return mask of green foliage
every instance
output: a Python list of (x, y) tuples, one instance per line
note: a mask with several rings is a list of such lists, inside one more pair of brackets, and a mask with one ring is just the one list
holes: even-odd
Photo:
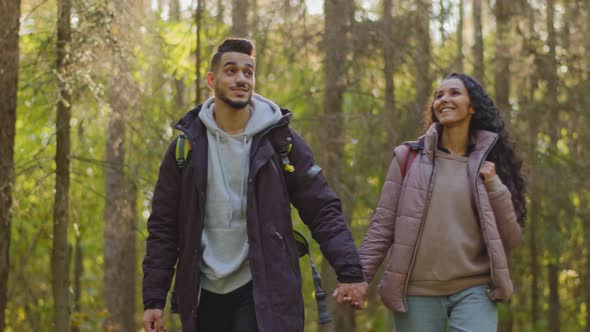
[[(55, 71), (56, 1), (22, 1), (19, 86), (15, 152), (16, 174), (7, 319), (7, 331), (50, 331), (52, 315), (51, 273), (50, 264), (55, 176), (55, 109), (58, 79), (67, 80), (73, 92), (70, 208), (72, 249), (78, 235), (83, 255), (79, 311), (73, 311), (73, 324), (83, 331), (100, 331), (107, 314), (103, 298), (103, 252), (106, 131), (110, 109), (108, 81), (121, 73), (110, 70), (114, 54), (125, 59), (134, 84), (126, 140), (126, 174), (137, 186), (138, 281), (153, 190), (162, 156), (177, 132), (170, 127), (195, 104), (197, 71), (201, 81), (202, 100), (210, 94), (204, 80), (214, 46), (231, 32), (229, 16), (218, 20), (215, 3), (207, 2), (200, 29), (202, 46), (200, 68), (195, 68), (196, 31), (193, 9), (183, 7), (179, 21), (168, 17), (166, 11), (157, 13), (149, 6), (116, 11), (110, 2), (102, 0), (75, 0), (74, 4), (72, 56), (73, 63), (69, 77), (58, 78)], [(511, 272), (518, 290), (510, 305), (500, 307), (501, 321), (511, 314), (514, 332), (547, 331), (549, 324), (547, 315), (549, 286), (546, 268), (549, 263), (558, 264), (562, 331), (582, 331), (587, 313), (584, 285), (590, 251), (588, 221), (590, 217), (589, 166), (590, 125), (588, 113), (590, 66), (587, 37), (590, 9), (579, 2), (558, 1), (557, 106), (549, 105), (546, 10), (545, 5), (532, 1), (519, 1), (515, 6), (509, 35), (511, 60), (510, 131), (526, 158), (525, 165), (534, 182), (529, 185), (535, 220), (528, 220), (523, 246), (511, 253)], [(343, 158), (341, 170), (340, 192), (356, 243), (360, 244), (376, 204), (394, 146), (419, 135), (423, 125), (412, 120), (417, 118), (415, 51), (415, 0), (394, 1), (394, 36), (384, 36), (374, 31), (358, 36), (358, 30), (377, 28), (382, 11), (380, 2), (356, 1), (355, 28), (349, 31), (350, 43), (343, 101)], [(323, 146), (318, 133), (330, 124), (320, 122), (325, 91), (324, 54), (324, 16), (308, 14), (303, 0), (286, 12), (285, 1), (257, 1), (256, 24), (252, 26), (252, 39), (257, 43), (257, 92), (293, 111), (292, 126), (303, 135), (317, 152)], [(447, 0), (442, 15), (436, 5), (432, 16), (431, 85), (456, 68), (458, 42), (454, 28), (457, 20), (456, 1)], [(356, 314), (358, 331), (390, 331), (392, 315), (373, 297), (370, 304), (373, 309)], [(492, 10), (484, 5), (485, 87), (493, 96), (495, 43)], [(383, 44), (385, 40), (395, 43), (394, 76), (394, 109), (385, 109)], [(306, 312), (306, 331), (317, 331), (317, 316), (308, 261), (301, 261)], [(540, 320), (533, 326), (531, 319), (531, 241), (538, 245)], [(472, 72), (470, 16), (466, 15), (464, 55), (467, 72)], [(134, 32), (115, 29), (112, 19), (119, 14), (134, 27)], [(318, 266), (323, 259), (317, 244), (311, 240), (311, 251)], [(295, 228), (309, 236), (309, 232), (294, 213)], [(136, 319), (139, 327), (142, 309), (139, 284)], [(553, 112), (558, 112), (558, 123), (551, 122)], [(168, 325), (179, 325), (169, 314)], [(530, 227), (535, 227), (536, 237), (531, 239)], [(440, 33), (439, 19), (447, 20)], [(387, 126), (394, 128), (393, 137), (385, 130)], [(553, 131), (558, 133), (556, 143), (551, 140)]]

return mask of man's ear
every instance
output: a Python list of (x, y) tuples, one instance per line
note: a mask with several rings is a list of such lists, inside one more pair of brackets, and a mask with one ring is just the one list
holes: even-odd
[(206, 78), (208, 86), (212, 89), (214, 89), (215, 85), (215, 74), (214, 76), (213, 72), (208, 72), (206, 76)]

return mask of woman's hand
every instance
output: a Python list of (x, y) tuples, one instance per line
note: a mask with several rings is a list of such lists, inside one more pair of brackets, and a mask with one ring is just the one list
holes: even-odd
[(496, 174), (495, 168), (495, 164), (492, 162), (488, 161), (484, 161), (480, 170), (480, 176), (482, 177), (484, 181), (487, 181), (494, 177)]

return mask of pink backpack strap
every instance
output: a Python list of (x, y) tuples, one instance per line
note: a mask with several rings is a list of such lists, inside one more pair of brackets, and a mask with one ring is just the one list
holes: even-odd
[(403, 145), (404, 152), (403, 153), (400, 160), (399, 161), (402, 178), (405, 178), (405, 176), (412, 162), (416, 156), (417, 155), (417, 151), (413, 150), (407, 145)]

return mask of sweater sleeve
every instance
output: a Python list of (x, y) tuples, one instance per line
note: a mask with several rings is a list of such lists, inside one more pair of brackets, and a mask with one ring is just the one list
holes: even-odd
[(488, 192), (489, 198), (496, 221), (501, 240), (506, 250), (512, 249), (518, 246), (522, 239), (522, 228), (518, 223), (511, 197), (511, 194), (507, 187), (502, 183), (497, 174), (494, 177), (484, 182), (485, 187)]
[(398, 159), (395, 154), (389, 167), (381, 193), (379, 201), (369, 227), (359, 250), (364, 275), (368, 282), (372, 280), (384, 259), (393, 242), (394, 236), (396, 212), (403, 180)]

